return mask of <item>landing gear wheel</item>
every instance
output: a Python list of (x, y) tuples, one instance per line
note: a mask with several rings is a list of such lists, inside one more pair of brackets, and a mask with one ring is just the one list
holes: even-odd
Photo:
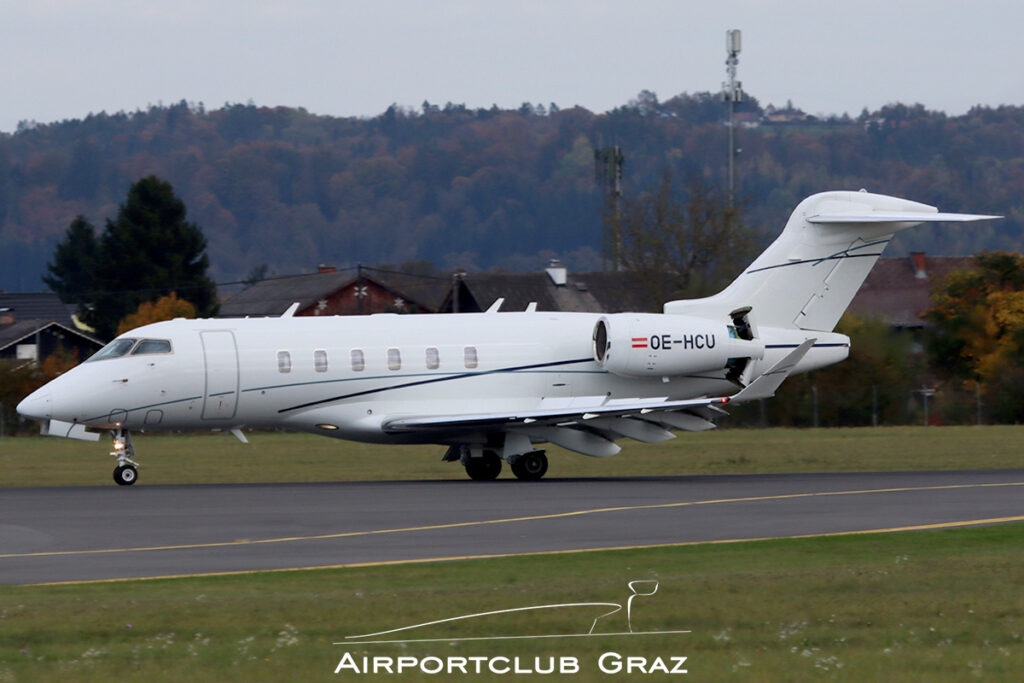
[(120, 465), (114, 470), (113, 477), (114, 481), (119, 485), (126, 486), (131, 485), (135, 483), (138, 475), (137, 470), (133, 465)]
[(518, 479), (526, 481), (535, 481), (541, 479), (548, 469), (548, 462), (544, 451), (534, 451), (520, 456), (512, 463), (512, 470), (514, 474)]
[(113, 450), (110, 455), (116, 458), (118, 465), (113, 473), (113, 479), (119, 486), (129, 486), (136, 482), (138, 475), (138, 463), (132, 459), (135, 455), (134, 447), (128, 430), (120, 428), (112, 431), (113, 441)]
[(502, 462), (500, 457), (493, 451), (484, 451), (483, 455), (479, 457), (471, 457), (466, 460), (465, 465), (466, 472), (470, 478), (476, 481), (486, 481), (496, 479), (500, 473), (502, 468)]

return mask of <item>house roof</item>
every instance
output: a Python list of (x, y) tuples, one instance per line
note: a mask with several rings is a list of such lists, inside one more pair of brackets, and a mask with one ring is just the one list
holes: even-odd
[[(556, 285), (546, 272), (516, 273), (473, 273), (462, 276), (463, 296), (460, 300), (460, 309), (469, 304), (471, 310), (486, 310), (497, 298), (504, 298), (503, 311), (522, 311), (532, 302), (537, 302), (537, 311), (604, 312), (610, 313), (645, 310), (643, 289), (633, 273), (593, 271), (567, 274), (566, 285)], [(450, 293), (441, 305), (441, 310), (451, 310)], [(465, 301), (467, 293), (473, 302)]]
[(305, 309), (322, 299), (352, 284), (360, 277), (409, 301), (429, 310), (436, 310), (437, 303), (449, 286), (443, 278), (425, 278), (397, 273), (360, 275), (351, 271), (339, 272), (322, 272), (270, 278), (256, 283), (225, 300), (221, 305), (219, 315), (223, 317), (254, 316), (278, 316), (284, 313), (292, 303), (299, 302), (299, 310)]
[[(504, 298), (503, 311), (522, 311), (533, 301), (541, 311), (619, 312), (640, 311), (661, 312), (651, 308), (646, 290), (634, 273), (617, 271), (567, 272), (565, 285), (557, 285), (545, 271), (524, 273), (504, 273), (486, 272), (461, 274), (460, 310), (464, 312), (486, 310), (497, 298)], [(917, 254), (912, 257), (879, 259), (850, 305), (851, 312), (884, 320), (897, 327), (917, 327), (923, 325), (919, 315), (929, 308), (931, 287), (953, 270), (972, 267), (973, 257), (943, 257)], [(221, 307), (221, 316), (279, 316), (294, 302), (299, 302), (301, 310), (354, 283), (359, 276), (354, 271), (307, 274), (273, 278), (259, 282), (226, 300)], [(362, 278), (428, 310), (451, 311), (451, 281), (445, 277), (429, 277), (363, 271)]]
[(7, 308), (13, 309), (15, 320), (52, 320), (69, 321), (76, 310), (76, 306), (63, 303), (56, 293), (50, 292), (26, 292), (22, 293), (0, 292), (0, 310)]
[(34, 319), (32, 320), (22, 320), (9, 324), (0, 326), (0, 351), (34, 336), (37, 332), (52, 327), (58, 327), (62, 330), (95, 344), (98, 348), (103, 346), (103, 342), (56, 320)]
[(924, 278), (918, 276), (919, 268), (914, 262), (914, 257), (879, 259), (851, 303), (848, 311), (860, 315), (879, 318), (896, 327), (922, 327), (921, 314), (931, 307), (931, 290), (934, 285), (941, 283), (951, 271), (974, 267), (974, 257), (952, 257), (930, 256), (926, 259), (922, 253), (915, 256), (923, 267)]

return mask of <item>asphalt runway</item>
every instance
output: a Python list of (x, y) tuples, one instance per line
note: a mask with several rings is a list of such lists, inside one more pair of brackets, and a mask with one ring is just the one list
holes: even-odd
[(366, 482), (302, 484), (14, 488), (0, 489), (0, 584), (24, 584), (188, 575), (313, 567), (367, 565), (593, 549), (649, 546), (884, 530), (892, 531), (1024, 521), (1024, 470), (989, 471), (742, 475), (605, 479), (547, 479), (539, 482), (493, 481)]

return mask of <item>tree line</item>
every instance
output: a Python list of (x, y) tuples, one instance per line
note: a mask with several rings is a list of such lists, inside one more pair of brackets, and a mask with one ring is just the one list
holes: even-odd
[[(895, 331), (882, 321), (845, 315), (837, 330), (852, 337), (851, 358), (838, 365), (790, 378), (771, 402), (738, 407), (726, 426), (848, 426), (920, 423), (1018, 423), (1024, 416), (1024, 254), (998, 251), (978, 253), (972, 267), (954, 272), (935, 285), (924, 331)], [(186, 208), (166, 181), (150, 176), (136, 182), (100, 237), (83, 217), (74, 218), (54, 251), (45, 280), (64, 301), (77, 304), (80, 316), (104, 339), (154, 321), (216, 313), (214, 284), (206, 275), (205, 239), (200, 226), (186, 220)], [(620, 244), (620, 265), (642, 275), (651, 288), (651, 300), (656, 303), (672, 296), (708, 293), (726, 278), (722, 265), (735, 262), (749, 235), (739, 210), (726, 207), (723, 195), (696, 179), (677, 189), (667, 173), (657, 190), (631, 197), (612, 222)], [(13, 408), (24, 395), (81, 360), (60, 351), (37, 367), (24, 363), (0, 363), (0, 400), (5, 424), (18, 425)], [(709, 239), (718, 231), (729, 239)]]
[[(699, 176), (715, 187), (725, 177), (727, 133), (721, 104), (712, 93), (681, 94), (663, 101), (646, 90), (633, 101), (600, 115), (579, 107), (525, 104), (517, 109), (470, 109), (458, 104), (393, 107), (371, 119), (318, 116), (301, 109), (236, 104), (213, 110), (184, 102), (131, 113), (98, 114), (52, 124), (23, 124), (15, 134), (0, 135), (0, 289), (37, 290), (53, 247), (75, 215), (92, 222), (113, 214), (128, 187), (139, 178), (153, 174), (170, 182), (208, 238), (212, 275), (219, 280), (237, 280), (262, 263), (277, 273), (307, 272), (323, 261), (337, 265), (428, 260), (443, 268), (534, 270), (555, 255), (576, 270), (601, 268), (603, 197), (594, 177), (593, 148), (618, 144), (625, 153), (624, 183), (629, 194), (657, 188), (665, 171), (680, 179)], [(978, 107), (959, 117), (896, 103), (862, 115), (738, 130), (738, 191), (746, 201), (745, 218), (760, 243), (770, 241), (802, 197), (825, 189), (869, 189), (938, 205), (944, 210), (1006, 214), (1004, 222), (964, 230), (938, 227), (901, 236), (890, 248), (893, 256), (910, 249), (950, 255), (1017, 247), (1024, 227), (1024, 107)], [(753, 97), (743, 106), (755, 116), (762, 108)]]

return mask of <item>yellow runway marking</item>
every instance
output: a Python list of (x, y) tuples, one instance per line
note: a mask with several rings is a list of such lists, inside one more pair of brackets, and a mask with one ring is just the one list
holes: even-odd
[(956, 521), (920, 525), (799, 535), (694, 541), (639, 545), (508, 553), (486, 554), (410, 559), (299, 567), (178, 574), (156, 576), (64, 581), (21, 585), (40, 586), (67, 585), (194, 578), (338, 569), (352, 569), (476, 560), (586, 553), (608, 551), (639, 550), (768, 541), (788, 540), (885, 533), (934, 530), (1024, 521), (1024, 515), (1007, 517)]
[[(0, 554), (0, 559), (123, 553), (198, 549), (336, 539), (387, 534), (406, 533), (556, 519), (606, 513), (689, 507), (693, 506), (837, 496), (998, 487), (1024, 486), (1024, 482), (1006, 482), (1002, 483), (963, 484), (842, 491), (783, 494), (725, 499), (717, 499), (599, 508), (538, 515), (399, 528), (344, 532), (304, 536), (297, 536), (262, 539), (156, 546), (58, 551)], [(893, 531), (902, 529), (874, 530), (876, 531)], [(985, 522), (968, 522), (968, 524)]]

